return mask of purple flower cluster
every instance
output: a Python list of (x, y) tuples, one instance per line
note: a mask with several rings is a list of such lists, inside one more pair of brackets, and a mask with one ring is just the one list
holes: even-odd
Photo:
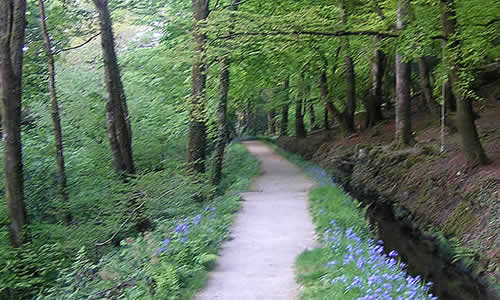
[(346, 295), (350, 294), (358, 300), (381, 299), (386, 300), (390, 299), (399, 300), (405, 299), (426, 300), (438, 299), (429, 293), (430, 283), (424, 285), (420, 276), (412, 277), (404, 271), (405, 264), (398, 262), (398, 253), (394, 250), (385, 255), (382, 240), (376, 243), (372, 240), (364, 241), (351, 227), (344, 231), (333, 220), (329, 229), (325, 231), (324, 239), (328, 248), (332, 250), (333, 259), (326, 264), (332, 275), (344, 274), (331, 279), (331, 284), (343, 288)]
[[(191, 218), (186, 218), (179, 222), (174, 222), (174, 228), (169, 235), (173, 239), (178, 241), (182, 243), (186, 243), (189, 239), (189, 234), (191, 230), (199, 226), (203, 219), (203, 215), (201, 213)], [(174, 241), (169, 238), (164, 239), (159, 248), (155, 249), (155, 255), (160, 255), (158, 254), (165, 253), (169, 249), (169, 245)], [(217, 206), (207, 206), (204, 210), (203, 214), (209, 214), (208, 219), (215, 219), (216, 215)]]

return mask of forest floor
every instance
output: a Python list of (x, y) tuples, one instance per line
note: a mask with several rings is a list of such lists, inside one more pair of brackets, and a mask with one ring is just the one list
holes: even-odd
[(416, 142), (414, 147), (397, 151), (391, 147), (394, 136), (394, 121), (385, 121), (373, 128), (367, 129), (346, 137), (340, 137), (338, 130), (312, 132), (306, 139), (298, 139), (294, 137), (280, 137), (277, 143), (283, 149), (295, 153), (333, 172), (335, 178), (355, 190), (363, 190), (388, 199), (411, 212), (412, 219), (422, 228), (438, 232), (448, 238), (452, 238), (473, 251), (461, 254), (478, 262), (481, 268), (481, 274), (498, 284), (500, 280), (500, 221), (499, 217), (500, 205), (500, 102), (495, 98), (474, 104), (480, 116), (476, 123), (485, 150), (492, 163), (486, 166), (468, 165), (461, 150), (460, 137), (456, 132), (448, 130), (445, 139), (445, 152), (440, 154), (440, 131), (439, 116), (432, 116), (428, 113), (414, 113), (412, 122)]
[(199, 300), (232, 299), (299, 299), (299, 287), (295, 279), (294, 266), (296, 257), (305, 250), (315, 246), (314, 233), (314, 227), (309, 213), (308, 192), (314, 185), (297, 167), (272, 151), (269, 147), (260, 142), (245, 142), (246, 148), (261, 161), (263, 175), (258, 178), (250, 191), (242, 194), (244, 200), (242, 206), (232, 230), (232, 239), (223, 245), (221, 253), (214, 271), (210, 273), (207, 287), (197, 296)]

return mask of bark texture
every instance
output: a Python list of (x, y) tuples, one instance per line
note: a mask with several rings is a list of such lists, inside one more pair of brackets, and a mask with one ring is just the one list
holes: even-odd
[[(355, 73), (353, 60), (350, 54), (350, 48), (349, 37), (347, 36), (342, 38), (342, 48), (344, 53), (344, 57), (346, 88), (346, 106), (344, 113), (345, 125), (345, 129), (349, 132), (355, 132), (354, 117), (356, 109), (356, 96)], [(344, 0), (342, 0), (340, 8), (340, 15), (342, 23), (347, 27), (347, 20), (348, 16)]]
[(464, 96), (459, 86), (460, 78), (459, 74), (463, 66), (460, 60), (462, 53), (461, 41), (456, 39), (457, 28), (455, 0), (440, 0), (441, 10), (441, 16), (443, 27), (443, 33), (447, 44), (447, 48), (457, 52), (452, 55), (447, 55), (447, 61), (449, 68), (449, 81), (454, 96), (456, 100), (457, 116), (457, 127), (462, 140), (462, 148), (468, 161), (472, 163), (487, 164), (489, 161), (481, 144), (475, 123), (475, 119), (471, 100)]
[[(51, 114), (55, 141), (57, 169), (58, 174), (57, 179), (58, 187), (61, 199), (64, 205), (67, 206), (69, 202), (67, 190), (67, 179), (65, 169), (65, 165), (63, 141), (61, 121), (59, 111), (55, 77), (56, 73), (53, 53), (52, 48), (52, 43), (47, 29), (45, 8), (43, 0), (39, 0), (39, 7), (41, 26), (41, 30), (45, 45), (49, 78), (48, 79), (48, 85), (51, 107)], [(63, 215), (63, 220), (66, 225), (70, 224), (72, 220), (72, 215), (68, 207), (66, 207), (62, 213)]]
[(202, 33), (201, 22), (207, 18), (209, 14), (209, 0), (192, 0), (193, 12), (193, 18), (195, 22), (193, 34), (195, 45), (195, 55), (192, 70), (192, 91), (190, 117), (188, 142), (187, 157), (187, 168), (189, 172), (205, 173), (206, 147), (206, 130), (205, 117), (206, 87), (206, 67), (205, 56), (206, 35)]
[(119, 173), (127, 173), (131, 174), (135, 173), (132, 150), (132, 135), (127, 105), (116, 54), (111, 18), (108, 7), (108, 0), (93, 0), (98, 12), (101, 34), (101, 43), (103, 54), (106, 86), (107, 90), (106, 116), (107, 120), (107, 128), (113, 160), (113, 167)]
[(296, 117), (295, 122), (296, 136), (300, 138), (302, 138), (306, 137), (306, 136), (303, 111), (303, 95), (298, 95), (296, 102), (295, 111)]
[(25, 37), (26, 17), (26, 2), (22, 0), (1, 0), (0, 5), (0, 91), (2, 126), (3, 152), (3, 163), (5, 194), (7, 205), (9, 236), (11, 243), (14, 247), (20, 247), (26, 239), (24, 227), (28, 222), (24, 196), (23, 167), (21, 132), (22, 75), (23, 49)]
[(431, 83), (429, 69), (426, 61), (424, 57), (420, 57), (418, 61), (419, 71), (419, 81), (423, 96), (426, 109), (433, 114), (439, 114), (439, 108), (434, 101), (432, 85)]
[(371, 85), (369, 94), (365, 102), (367, 113), (365, 128), (373, 127), (376, 123), (380, 122), (383, 118), (381, 107), (383, 100), (383, 88), (384, 66), (385, 56), (379, 48), (380, 38), (375, 36), (373, 39), (373, 54), (371, 60)]
[[(215, 144), (213, 166), (214, 172), (212, 178), (212, 184), (217, 186), (221, 183), (225, 148), (228, 140), (227, 111), (228, 95), (230, 84), (230, 62), (229, 53), (226, 52), (222, 57), (220, 64), (219, 96), (217, 110), (217, 138)], [(240, 0), (232, 0), (230, 9), (233, 11), (237, 11)], [(231, 20), (230, 29), (234, 27)]]
[(221, 73), (220, 75), (219, 100), (216, 113), (217, 115), (217, 138), (215, 143), (215, 147), (213, 163), (214, 171), (212, 179), (212, 185), (219, 185), (222, 178), (222, 171), (225, 147), (227, 142), (227, 125), (226, 127), (227, 119), (227, 105), (230, 77), (229, 67), (230, 65), (228, 56), (221, 59), (220, 66)]
[(317, 129), (316, 118), (314, 106), (314, 103), (310, 103), (308, 107), (308, 109), (310, 125), (311, 130), (315, 130)]
[(345, 112), (343, 113), (338, 110), (329, 98), (328, 81), (327, 74), (324, 69), (320, 77), (319, 83), (321, 99), (323, 100), (326, 110), (333, 120), (337, 120), (341, 127), (343, 132), (345, 133), (349, 132), (348, 125), (345, 116)]
[(280, 135), (283, 136), (287, 136), (288, 134), (289, 111), (289, 79), (284, 80), (284, 95), (283, 104), (281, 110), (281, 118)]
[[(411, 99), (410, 95), (411, 81), (411, 69), (410, 64), (404, 61), (405, 59), (401, 53), (397, 52), (395, 61), (396, 77), (396, 144), (400, 147), (404, 147), (408, 146), (412, 143), (411, 120)], [(399, 0), (397, 11), (397, 30), (401, 31), (405, 29), (408, 22), (409, 12), (409, 4), (408, 0)]]

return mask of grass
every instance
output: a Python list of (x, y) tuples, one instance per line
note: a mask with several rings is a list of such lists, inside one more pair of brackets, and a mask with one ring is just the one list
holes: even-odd
[(317, 233), (321, 238), (321, 247), (306, 251), (299, 256), (296, 261), (296, 271), (297, 281), (303, 286), (301, 299), (323, 300), (330, 299), (357, 299), (361, 300), (376, 299), (437, 299), (428, 292), (432, 283), (425, 284), (420, 277), (412, 277), (405, 272), (405, 264), (398, 259), (398, 254), (395, 250), (387, 253), (382, 241), (374, 242), (368, 223), (365, 219), (363, 210), (357, 201), (346, 194), (342, 188), (333, 184), (331, 174), (311, 163), (303, 160), (297, 156), (277, 149), (275, 145), (270, 145), (279, 153), (303, 169), (309, 177), (313, 178), (319, 185), (310, 192), (310, 209), (317, 229)]

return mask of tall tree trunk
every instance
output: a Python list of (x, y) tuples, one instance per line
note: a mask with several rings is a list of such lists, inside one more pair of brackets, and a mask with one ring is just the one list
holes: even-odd
[(338, 121), (341, 127), (343, 132), (345, 133), (349, 132), (347, 122), (345, 116), (345, 112), (341, 113), (330, 100), (329, 97), (328, 83), (326, 70), (324, 70), (320, 77), (319, 83), (321, 99), (323, 99), (324, 104), (327, 111), (331, 118)]
[[(349, 37), (347, 36), (342, 38), (342, 46), (344, 54), (344, 58), (346, 87), (346, 104), (345, 108), (344, 115), (346, 126), (346, 130), (350, 132), (355, 132), (354, 117), (356, 109), (356, 97), (355, 74), (354, 65), (352, 57), (350, 55), (350, 48)], [(347, 26), (347, 12), (345, 6), (345, 0), (341, 0), (340, 14), (341, 20), (344, 25)]]
[[(51, 112), (56, 149), (57, 170), (58, 174), (57, 179), (58, 187), (61, 199), (64, 205), (67, 206), (69, 201), (67, 190), (67, 179), (65, 169), (63, 142), (61, 121), (60, 119), (55, 78), (55, 67), (52, 49), (52, 42), (49, 36), (46, 24), (46, 17), (44, 4), (44, 0), (39, 0), (39, 7), (41, 26), (41, 31), (43, 36), (47, 58), (48, 70), (49, 75), (48, 82), (48, 87), (51, 104)], [(66, 207), (63, 212), (63, 220), (66, 225), (70, 224), (72, 220), (72, 215), (68, 207)]]
[(275, 113), (274, 109), (271, 109), (268, 113), (268, 132), (270, 135), (274, 135), (275, 133), (275, 123), (274, 119), (275, 117)]
[(11, 243), (14, 247), (20, 247), (26, 239), (23, 228), (28, 222), (24, 196), (23, 166), (21, 132), (22, 77), (23, 49), (25, 36), (26, 16), (26, 2), (22, 0), (1, 0), (0, 5), (0, 90), (3, 144), (3, 164), (5, 193), (9, 223), (9, 236)]
[(424, 57), (419, 57), (418, 63), (419, 69), (419, 81), (422, 92), (424, 97), (425, 103), (427, 110), (433, 114), (439, 114), (439, 108), (436, 104), (434, 100), (432, 87), (428, 67)]
[(108, 136), (110, 140), (110, 144), (113, 158), (113, 165), (115, 170), (120, 173), (124, 172), (131, 174), (135, 173), (132, 150), (132, 135), (126, 100), (115, 50), (115, 45), (112, 27), (112, 22), (108, 7), (108, 0), (93, 0), (98, 11), (101, 33), (101, 43), (103, 54), (107, 95), (106, 112)]
[(205, 48), (206, 42), (206, 35), (202, 32), (201, 23), (209, 16), (209, 0), (192, 0), (193, 12), (193, 18), (195, 22), (193, 34), (195, 45), (195, 55), (192, 70), (192, 92), (189, 129), (187, 156), (187, 167), (189, 172), (205, 173), (206, 148), (206, 130), (205, 117), (206, 87), (206, 52)]
[(212, 184), (216, 186), (220, 184), (222, 177), (222, 171), (225, 147), (227, 140), (227, 132), (226, 119), (228, 94), (230, 78), (229, 65), (230, 67), (229, 58), (226, 56), (222, 58), (220, 65), (221, 72), (220, 76), (219, 99), (217, 110), (217, 137), (215, 145), (215, 150), (213, 163), (214, 171), (212, 179)]
[[(395, 60), (396, 70), (396, 144), (400, 147), (404, 147), (408, 146), (412, 143), (411, 120), (411, 99), (410, 95), (411, 75), (411, 69), (410, 64), (404, 61), (406, 59), (397, 51)], [(399, 0), (397, 11), (397, 30), (402, 31), (405, 29), (408, 22), (409, 14), (409, 4), (408, 0)]]
[[(213, 174), (211, 183), (216, 186), (220, 184), (222, 179), (222, 172), (225, 148), (228, 140), (227, 119), (227, 111), (228, 95), (230, 83), (230, 60), (229, 55), (226, 51), (223, 56), (220, 63), (219, 98), (217, 109), (217, 137), (215, 145), (213, 164), (214, 173)], [(232, 0), (231, 5), (231, 10), (237, 11), (240, 0)], [(232, 30), (233, 24), (229, 24)]]
[(325, 130), (329, 130), (330, 129), (329, 120), (329, 115), (327, 106), (325, 103), (324, 108), (324, 116), (323, 125)]
[(288, 134), (289, 111), (289, 79), (284, 80), (284, 97), (282, 106), (281, 111), (281, 122), (280, 135), (283, 136), (287, 136)]
[(457, 112), (457, 127), (462, 139), (462, 148), (468, 161), (472, 163), (487, 164), (489, 161), (481, 144), (475, 123), (471, 100), (466, 97), (461, 90), (460, 86), (460, 73), (463, 66), (460, 60), (462, 53), (462, 48), (461, 41), (456, 38), (457, 28), (455, 0), (440, 0), (441, 8), (441, 15), (443, 26), (443, 33), (449, 50), (452, 49), (456, 52), (451, 55), (447, 55), (447, 61), (449, 68), (449, 79), (452, 90), (456, 100)]
[(308, 106), (309, 114), (310, 126), (311, 130), (315, 130), (317, 129), (316, 118), (314, 106), (314, 103), (310, 103), (309, 108)]
[(303, 107), (303, 96), (304, 95), (300, 94), (297, 97), (296, 104), (295, 109), (296, 107), (296, 117), (295, 122), (296, 136), (299, 138), (304, 138), (306, 135), (304, 122)]
[(365, 125), (367, 128), (372, 127), (383, 119), (381, 108), (383, 100), (383, 88), (382, 88), (384, 73), (384, 66), (385, 56), (382, 51), (379, 50), (380, 37), (373, 37), (373, 55), (371, 59), (371, 84), (369, 96), (367, 98), (366, 108), (367, 112), (366, 124)]

